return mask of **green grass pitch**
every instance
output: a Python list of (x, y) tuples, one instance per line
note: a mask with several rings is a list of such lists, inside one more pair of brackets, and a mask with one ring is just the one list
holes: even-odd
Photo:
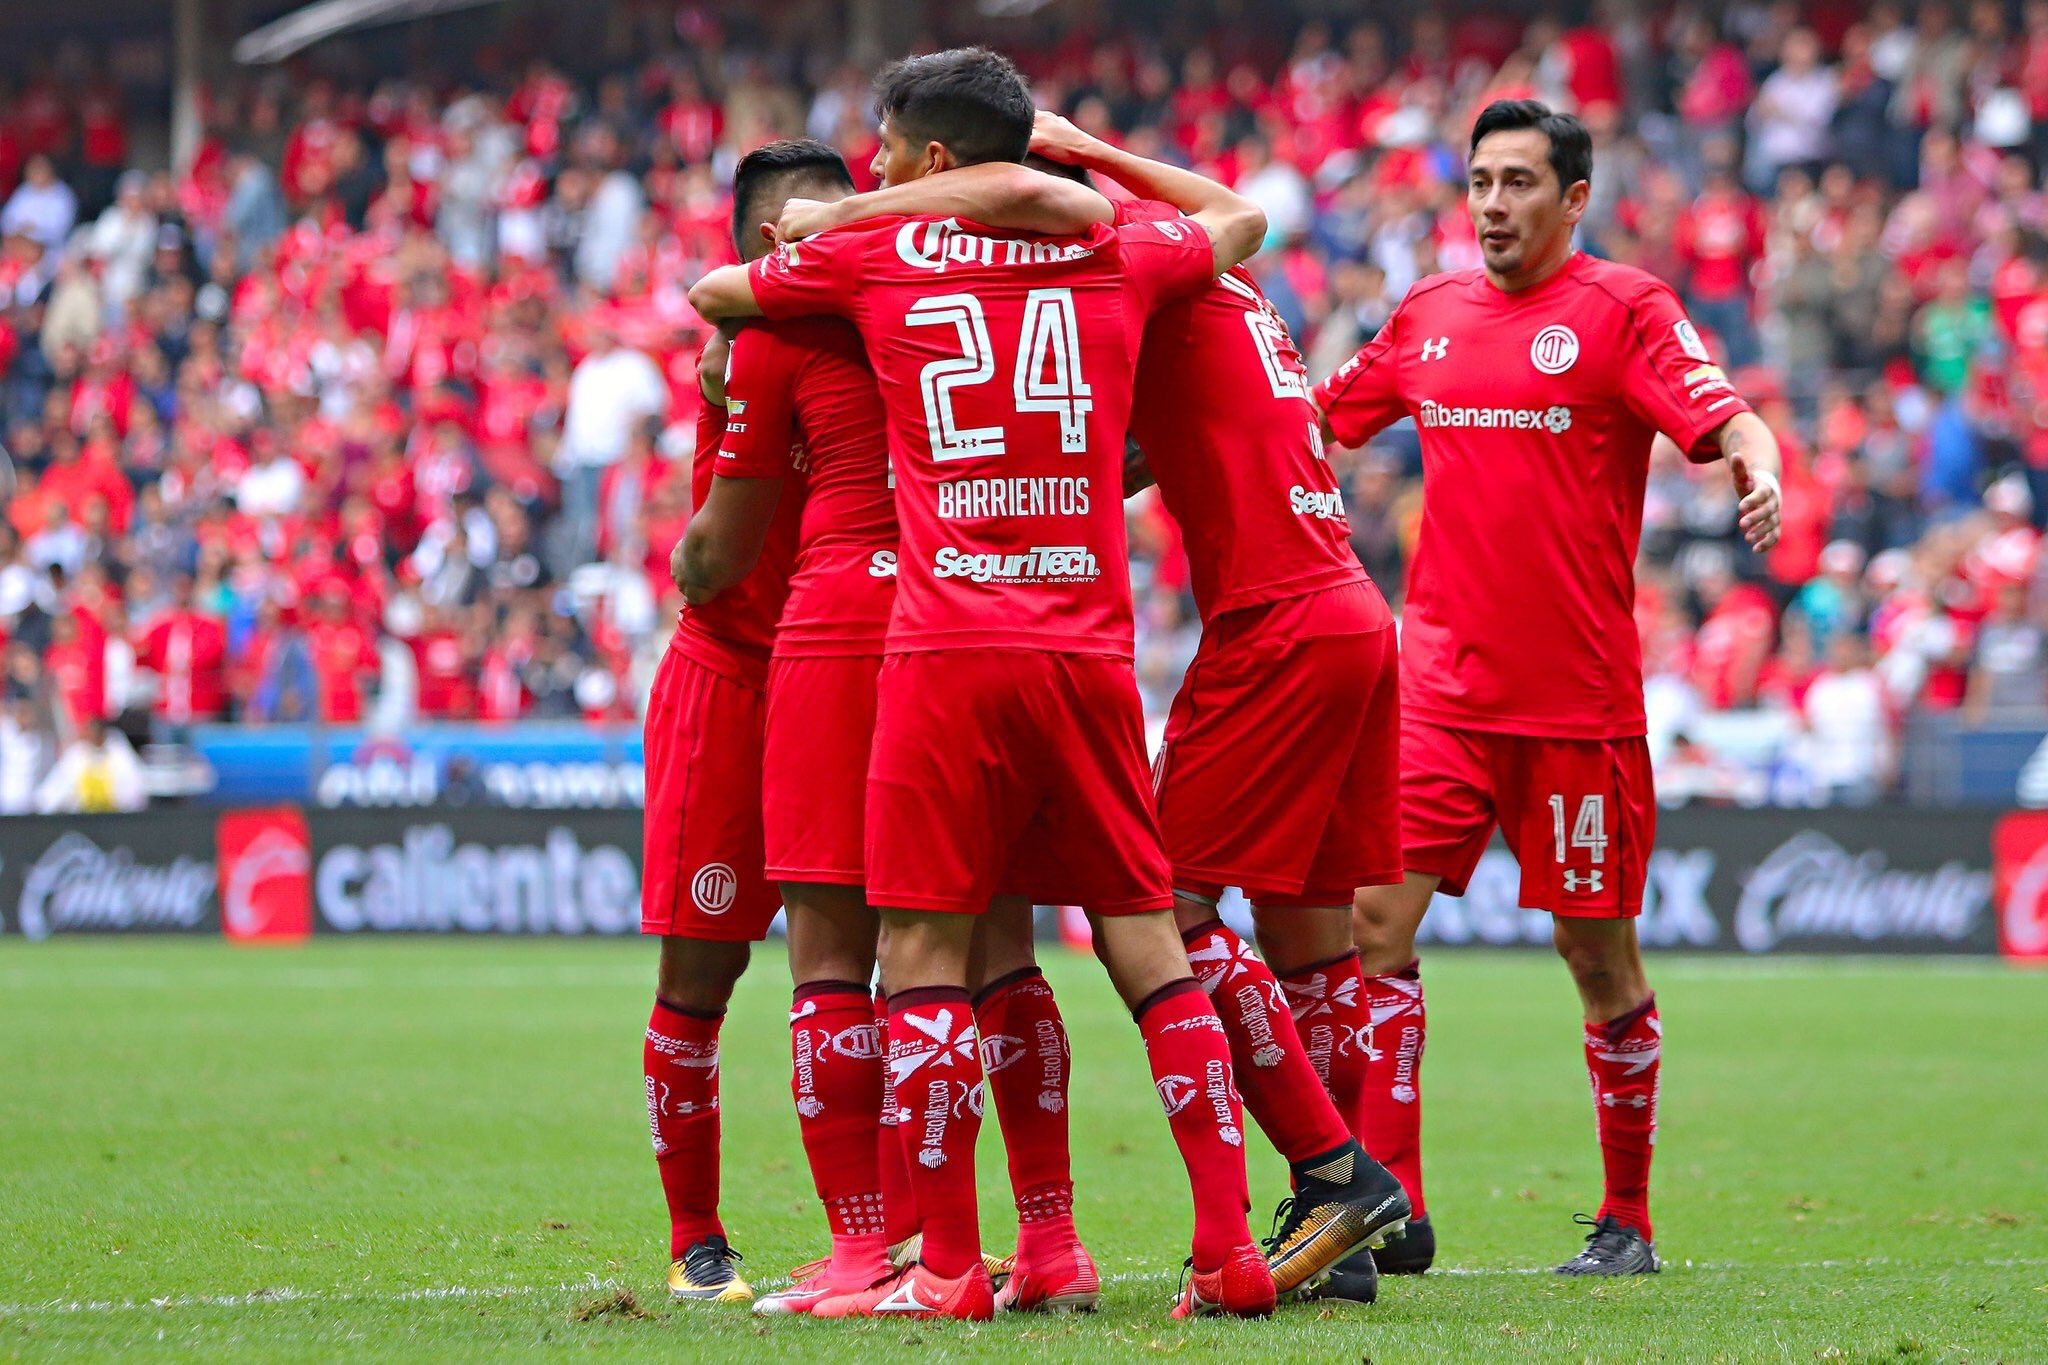
[[(1290, 1307), (1267, 1324), (1166, 1320), (1188, 1234), (1184, 1185), (1133, 1031), (1092, 962), (1055, 952), (1048, 964), (1075, 1040), (1077, 1219), (1111, 1283), (1098, 1316), (963, 1324), (756, 1322), (741, 1310), (669, 1307), (661, 1290), (666, 1232), (643, 1119), (638, 1042), (652, 983), (647, 944), (357, 942), (258, 952), (190, 941), (0, 946), (0, 1356), (246, 1359), (500, 1359), (549, 1352), (655, 1359), (1145, 1359), (2048, 1360), (2048, 977), (1979, 964), (1655, 961), (1668, 1044), (1656, 1201), (1665, 1275), (1626, 1282), (1563, 1282), (1541, 1272), (1578, 1246), (1570, 1216), (1596, 1201), (1597, 1159), (1569, 982), (1547, 957), (1439, 954), (1430, 961), (1429, 1174), (1442, 1268), (1424, 1279), (1389, 1282), (1377, 1307)], [(773, 950), (761, 953), (726, 1026), (726, 1219), (758, 1287), (824, 1245), (786, 1093), (785, 968)], [(981, 1166), (988, 1242), (1007, 1248), (1010, 1229), (995, 1122), (988, 1122)], [(1283, 1167), (1254, 1143), (1255, 1230), (1283, 1191)]]

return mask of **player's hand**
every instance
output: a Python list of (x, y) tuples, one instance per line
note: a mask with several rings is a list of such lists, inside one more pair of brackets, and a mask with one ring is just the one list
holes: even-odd
[(684, 593), (687, 601), (688, 589), (685, 579), (684, 561), (685, 538), (679, 536), (671, 552), (669, 563), (671, 578), (676, 588)]
[(1738, 511), (1740, 529), (1753, 552), (1762, 553), (1774, 547), (1781, 535), (1781, 494), (1778, 477), (1766, 471), (1752, 471), (1744, 457), (1739, 454), (1729, 457), (1734, 486), (1740, 500)]
[(792, 198), (787, 201), (775, 226), (775, 238), (781, 242), (802, 240), (837, 226), (833, 204), (802, 198)]
[(1061, 115), (1040, 109), (1036, 115), (1029, 150), (1050, 160), (1064, 164), (1080, 164), (1097, 140)]

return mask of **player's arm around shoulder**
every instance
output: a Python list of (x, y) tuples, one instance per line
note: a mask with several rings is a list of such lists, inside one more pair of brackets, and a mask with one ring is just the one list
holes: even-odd
[(1080, 235), (1096, 225), (1115, 222), (1115, 205), (1093, 188), (1013, 162), (991, 162), (953, 169), (827, 203), (803, 199), (789, 199), (777, 225), (777, 237), (784, 241), (807, 239), (825, 231), (888, 216), (964, 218), (995, 228), (1053, 235)]
[(734, 264), (716, 268), (691, 287), (687, 296), (693, 308), (708, 322), (715, 326), (732, 319), (761, 316), (762, 312), (748, 267)]
[(1214, 249), (1213, 273), (1219, 276), (1257, 253), (1269, 229), (1265, 213), (1255, 202), (1193, 171), (1141, 157), (1097, 139), (1057, 114), (1038, 112), (1030, 150), (1060, 164), (1077, 165), (1110, 177), (1141, 197), (1170, 203), (1205, 229)]

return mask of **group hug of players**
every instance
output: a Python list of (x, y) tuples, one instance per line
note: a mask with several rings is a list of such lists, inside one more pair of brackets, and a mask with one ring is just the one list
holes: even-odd
[[(1313, 392), (1285, 327), (1243, 265), (1266, 232), (1257, 206), (1199, 175), (1124, 152), (1040, 113), (1005, 58), (967, 48), (898, 61), (877, 79), (879, 191), (856, 195), (845, 162), (819, 142), (777, 142), (748, 154), (734, 176), (734, 235), (742, 261), (698, 282), (691, 303), (722, 332), (703, 355), (693, 519), (671, 565), (689, 603), (657, 676), (648, 719), (644, 931), (663, 936), (658, 991), (644, 1050), (648, 1119), (671, 1220), (671, 1294), (815, 1316), (958, 1317), (1095, 1308), (1102, 1284), (1073, 1220), (1068, 1036), (1031, 941), (1032, 904), (1084, 906), (1099, 956), (1137, 1025), (1193, 1198), (1193, 1250), (1173, 1314), (1263, 1315), (1289, 1297), (1373, 1298), (1379, 1272), (1422, 1272), (1435, 1256), (1418, 1159), (1424, 998), (1412, 940), (1432, 892), (1460, 893), (1497, 822), (1523, 865), (1523, 904), (1550, 910), (1582, 999), (1607, 1189), (1573, 1274), (1655, 1271), (1647, 1197), (1661, 1034), (1633, 936), (1653, 822), (1629, 581), (1651, 442), (1660, 431), (1698, 459), (1730, 457), (1751, 544), (1776, 538), (1775, 444), (1725, 381), (1662, 284), (1571, 252), (1591, 168), (1584, 128), (1533, 103), (1494, 105), (1474, 130), (1471, 199), (1487, 269), (1424, 281), (1362, 353)], [(719, 1215), (719, 1028), (735, 982), (779, 907), (788, 911), (792, 1093), (831, 1251), (758, 1299), (738, 1275)], [(1150, 478), (1183, 531), (1204, 635), (1149, 766), (1134, 672), (1123, 496)], [(1353, 444), (1407, 415), (1421, 427), (1428, 498), (1400, 652), (1390, 611), (1354, 557), (1324, 435)], [(1004, 1136), (1019, 1228), (1013, 1256), (983, 1249), (973, 1163), (986, 1092)], [(1249, 1227), (1243, 1109), (1289, 1162), (1292, 1187), (1263, 1245)], [(1234, 885), (1251, 901), (1260, 953), (1219, 920), (1217, 898)]]

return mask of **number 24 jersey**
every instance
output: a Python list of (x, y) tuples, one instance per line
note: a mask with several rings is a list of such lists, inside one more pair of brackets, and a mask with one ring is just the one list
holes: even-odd
[(1146, 319), (1163, 304), (1211, 283), (1214, 251), (1205, 230), (1191, 222), (1139, 223), (1062, 239), (1010, 233), (955, 219), (884, 219), (785, 246), (749, 267), (756, 299), (770, 319), (821, 313), (847, 317), (862, 334), (887, 410), (900, 532), (896, 603), (887, 643), (891, 653), (975, 647), (1019, 647), (1066, 653), (1132, 656), (1132, 621), (1120, 478), (1135, 370)]

